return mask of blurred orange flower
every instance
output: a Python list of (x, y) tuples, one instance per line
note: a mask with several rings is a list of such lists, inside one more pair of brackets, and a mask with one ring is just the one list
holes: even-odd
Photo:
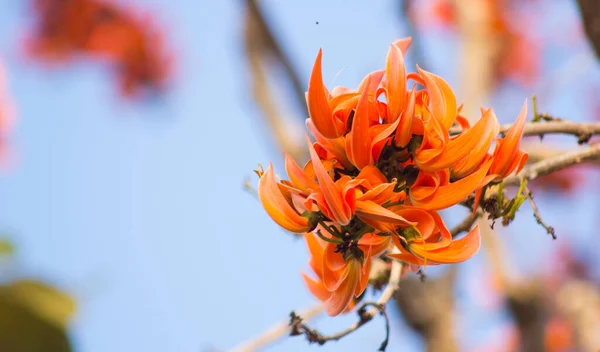
[(149, 88), (156, 91), (164, 88), (171, 74), (172, 68), (172, 57), (166, 53), (160, 30), (146, 16), (142, 17), (130, 11), (126, 11), (110, 0), (33, 0), (33, 10), (36, 21), (36, 25), (27, 43), (28, 52), (33, 57), (48, 62), (62, 62), (82, 54), (106, 60), (113, 64), (118, 75), (122, 93), (128, 97), (140, 92), (142, 88)]

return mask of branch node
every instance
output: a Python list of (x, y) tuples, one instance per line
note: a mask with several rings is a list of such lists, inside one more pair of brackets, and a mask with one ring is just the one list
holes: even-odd
[[(547, 225), (543, 220), (541, 216), (538, 208), (533, 198), (533, 194), (525, 185), (524, 189), (524, 193), (528, 200), (532, 208), (534, 217), (535, 218), (537, 223), (543, 227), (549, 235), (553, 238), (551, 239), (556, 240), (557, 238), (554, 227)], [(526, 182), (524, 178), (522, 182)]]

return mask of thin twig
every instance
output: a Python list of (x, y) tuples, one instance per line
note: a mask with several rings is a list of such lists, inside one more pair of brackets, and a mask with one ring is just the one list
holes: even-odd
[(452, 237), (455, 237), (462, 233), (470, 230), (472, 226), (476, 221), (482, 214), (481, 210), (478, 210), (474, 217), (470, 212), (464, 220), (450, 230)]
[[(308, 114), (305, 102), (305, 92), (304, 85), (296, 69), (292, 63), (290, 58), (286, 53), (276, 38), (275, 39), (274, 31), (268, 23), (268, 22), (260, 7), (255, 0), (247, 0), (246, 2), (250, 15), (253, 19), (257, 30), (260, 34), (260, 42), (263, 48), (271, 52), (276, 59), (280, 62), (286, 73), (290, 81), (299, 107), (303, 110), (302, 121), (304, 121), (304, 117)], [(255, 41), (259, 39), (255, 37), (250, 39), (250, 41)]]
[[(565, 120), (559, 120), (561, 121), (538, 122), (533, 122), (525, 124), (523, 131), (523, 136), (542, 136), (546, 134), (567, 134), (577, 136), (579, 144), (585, 144), (594, 135), (600, 135), (600, 122), (590, 123), (577, 123)], [(507, 124), (500, 126), (500, 133), (503, 134), (507, 132), (512, 126), (512, 124)], [(451, 136), (461, 133), (461, 127), (453, 127), (450, 131)]]
[(556, 171), (567, 168), (574, 165), (589, 161), (598, 160), (600, 159), (600, 144), (595, 144), (586, 149), (573, 151), (562, 154), (555, 157), (549, 158), (536, 163), (523, 169), (519, 176), (512, 176), (505, 179), (504, 184), (509, 184), (516, 185), (520, 183), (520, 179), (524, 178), (529, 181)]
[(249, 178), (245, 178), (242, 186), (244, 191), (246, 191), (247, 192), (257, 200), (259, 200), (259, 197), (257, 189), (252, 185), (251, 186)]
[[(346, 329), (331, 335), (324, 335), (316, 330), (310, 328), (304, 323), (301, 317), (292, 312), (290, 324), (292, 327), (292, 335), (297, 335), (304, 334), (310, 343), (314, 342), (322, 345), (329, 341), (336, 341), (346, 336), (355, 331), (373, 319), (378, 312), (386, 318), (386, 337), (378, 350), (384, 351), (387, 346), (389, 338), (389, 320), (386, 313), (386, 304), (392, 298), (399, 287), (399, 283), (402, 275), (403, 263), (399, 261), (393, 260), (392, 265), (389, 283), (376, 302), (365, 302), (358, 310), (359, 320)], [(367, 310), (368, 305), (372, 307)]]
[[(274, 325), (262, 334), (251, 340), (243, 343), (230, 350), (230, 352), (252, 352), (264, 347), (278, 340), (290, 332), (289, 320), (285, 320)], [(318, 316), (323, 312), (324, 308), (321, 304), (318, 304), (302, 311), (300, 314), (305, 321), (308, 321)]]
[[(547, 225), (543, 220), (541, 216), (538, 208), (534, 200), (533, 199), (533, 195), (532, 193), (527, 186), (524, 186), (524, 189), (525, 195), (529, 201), (530, 204), (532, 208), (534, 216), (538, 224), (539, 224), (546, 229), (547, 233), (551, 235), (554, 240), (557, 238), (555, 233), (555, 229), (551, 226)], [(522, 182), (526, 182), (526, 180), (522, 178)]]

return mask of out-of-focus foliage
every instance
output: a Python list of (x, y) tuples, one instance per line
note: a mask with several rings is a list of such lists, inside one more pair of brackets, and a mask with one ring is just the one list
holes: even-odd
[(72, 351), (65, 327), (75, 312), (75, 302), (70, 296), (40, 281), (23, 279), (0, 285), (0, 351), (39, 352), (63, 352)]
[(11, 242), (7, 241), (9, 240), (0, 239), (0, 257), (6, 256), (11, 254), (14, 252), (14, 248)]

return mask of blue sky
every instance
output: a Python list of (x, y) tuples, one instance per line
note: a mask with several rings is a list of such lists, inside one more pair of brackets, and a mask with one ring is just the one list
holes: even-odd
[[(273, 148), (247, 90), (249, 86), (242, 46), (243, 10), (240, 1), (193, 1), (139, 0), (135, 3), (156, 14), (168, 30), (171, 45), (177, 52), (178, 74), (167, 97), (151, 104), (122, 101), (108, 72), (94, 63), (78, 61), (72, 66), (50, 70), (24, 60), (18, 50), (28, 18), (22, 1), (6, 0), (0, 6), (0, 54), (8, 70), (9, 88), (17, 105), (19, 119), (11, 142), (18, 162), (10, 171), (0, 175), (0, 229), (10, 234), (19, 251), (17, 275), (40, 276), (75, 294), (80, 308), (70, 330), (78, 351), (200, 351), (212, 348), (226, 349), (259, 333), (295, 310), (315, 304), (304, 287), (298, 272), (306, 267), (307, 255), (303, 242), (292, 239), (271, 222), (256, 200), (241, 188), (244, 177), (252, 177), (257, 164), (281, 160), (281, 153)], [(366, 73), (383, 66), (389, 43), (405, 34), (395, 1), (370, 2), (261, 0), (262, 4), (305, 82), (318, 48), (324, 48), (324, 76), (337, 84), (355, 86)], [(459, 294), (460, 332), (476, 327), (475, 341), (494, 335), (501, 314), (481, 311), (470, 295), (467, 283), (482, 272), (483, 258), (479, 255), (461, 271)], [(275, 351), (322, 351), (375, 350), (383, 336), (383, 322), (374, 322), (346, 339), (322, 347), (310, 346), (301, 338), (287, 339), (269, 349)], [(431, 68), (455, 82), (452, 69), (457, 46), (445, 35), (432, 35), (424, 43)], [(552, 97), (541, 98), (546, 110), (556, 113), (579, 115), (586, 107), (572, 85), (557, 88)], [(509, 237), (522, 248), (535, 245), (548, 252), (551, 244), (526, 213), (514, 226), (527, 232)], [(505, 122), (515, 118), (528, 92), (506, 89), (498, 100), (497, 113)], [(394, 312), (390, 350), (420, 350), (420, 342), (405, 329)], [(585, 240), (591, 226), (589, 216), (575, 212), (576, 223), (568, 227)], [(578, 53), (591, 60), (589, 51), (581, 40), (575, 49), (554, 48), (558, 62)], [(316, 325), (332, 332), (354, 320), (353, 315), (333, 319), (321, 318)], [(516, 256), (525, 268), (535, 271), (541, 256)], [(573, 6), (560, 3), (553, 13), (575, 14)], [(573, 200), (560, 204), (599, 209), (592, 199), (583, 205)], [(564, 211), (549, 200), (546, 211), (550, 217)], [(600, 75), (594, 66), (582, 81), (598, 80)], [(477, 324), (463, 317), (480, 317)], [(467, 347), (476, 342), (464, 340)]]

